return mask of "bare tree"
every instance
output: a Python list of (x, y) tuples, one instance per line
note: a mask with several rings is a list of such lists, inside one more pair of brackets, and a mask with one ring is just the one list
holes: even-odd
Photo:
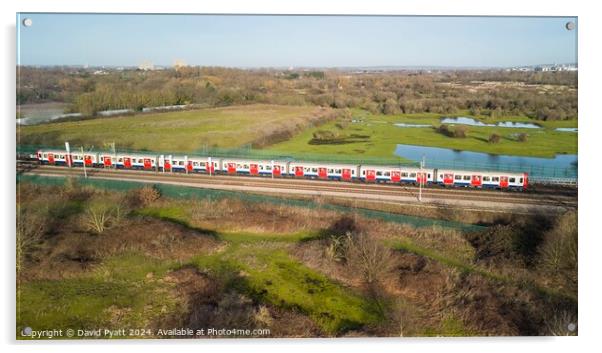
[(101, 235), (109, 226), (114, 216), (114, 207), (110, 204), (106, 202), (98, 201), (92, 201), (89, 206), (88, 206), (84, 215), (84, 222), (87, 228)]
[(42, 240), (42, 238), (47, 229), (48, 219), (46, 210), (35, 210), (23, 208), (18, 210), (18, 214), (16, 228), (16, 269), (18, 273), (21, 271), (23, 265), (23, 261), (35, 248)]

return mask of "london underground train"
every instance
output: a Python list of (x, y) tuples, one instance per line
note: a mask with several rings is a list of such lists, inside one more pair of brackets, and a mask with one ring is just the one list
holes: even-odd
[(69, 152), (49, 149), (36, 151), (36, 159), (42, 164), (63, 166), (123, 169), (223, 175), (241, 175), (261, 177), (296, 178), (352, 182), (427, 185), (438, 185), (446, 187), (456, 187), (494, 189), (525, 190), (528, 186), (528, 174), (519, 172), (462, 170), (423, 168), (389, 165), (348, 164), (331, 162), (272, 160), (237, 158), (226, 158), (206, 156), (183, 156), (127, 153), (115, 153)]

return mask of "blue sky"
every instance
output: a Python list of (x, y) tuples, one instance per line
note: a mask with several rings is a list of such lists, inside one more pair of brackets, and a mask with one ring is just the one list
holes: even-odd
[[(157, 65), (172, 65), (177, 58), (191, 65), (241, 67), (270, 67), (307, 66), (325, 67), (348, 66), (499, 66), (531, 65), (551, 63), (572, 63), (577, 61), (576, 52), (577, 30), (567, 31), (564, 25), (569, 21), (576, 22), (576, 18), (454, 17), (288, 16), (168, 15), (65, 14), (17, 14), (18, 63), (25, 65), (137, 65), (147, 60)], [(25, 18), (31, 18), (34, 25), (25, 28), (21, 21)]]

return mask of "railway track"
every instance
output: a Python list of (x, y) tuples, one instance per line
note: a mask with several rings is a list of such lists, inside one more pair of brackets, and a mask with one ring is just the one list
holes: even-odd
[[(289, 178), (282, 178), (235, 176), (178, 173), (88, 168), (89, 177), (98, 179), (125, 180), (154, 183), (174, 184), (213, 189), (267, 193), (327, 196), (369, 200), (373, 201), (418, 203), (418, 187), (397, 185), (338, 182)], [(498, 190), (452, 189), (429, 187), (422, 190), (423, 203), (446, 205), (455, 205), (493, 209), (515, 210), (519, 212), (531, 211), (535, 209), (552, 211), (577, 207), (577, 197), (558, 193), (544, 193), (540, 194), (502, 191)], [(17, 172), (45, 176), (83, 176), (83, 169), (40, 165), (34, 162), (21, 162), (17, 164)]]

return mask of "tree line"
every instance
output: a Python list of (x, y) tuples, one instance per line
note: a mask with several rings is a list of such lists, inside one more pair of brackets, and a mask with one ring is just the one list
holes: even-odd
[(157, 71), (125, 70), (105, 70), (99, 75), (88, 69), (18, 67), (17, 104), (35, 103), (53, 101), (70, 103), (70, 112), (80, 112), (86, 115), (95, 115), (99, 110), (126, 109), (141, 110), (146, 107), (187, 104), (194, 104), (211, 107), (257, 103), (288, 105), (316, 105), (337, 108), (358, 108), (380, 114), (417, 113), (432, 113), (445, 114), (468, 110), (472, 115), (488, 115), (492, 117), (512, 115), (525, 115), (538, 120), (563, 120), (577, 117), (577, 72), (509, 72), (501, 70), (430, 72), (393, 71), (365, 73), (354, 73), (337, 70), (318, 71), (262, 69), (249, 70), (217, 67), (182, 67)]

